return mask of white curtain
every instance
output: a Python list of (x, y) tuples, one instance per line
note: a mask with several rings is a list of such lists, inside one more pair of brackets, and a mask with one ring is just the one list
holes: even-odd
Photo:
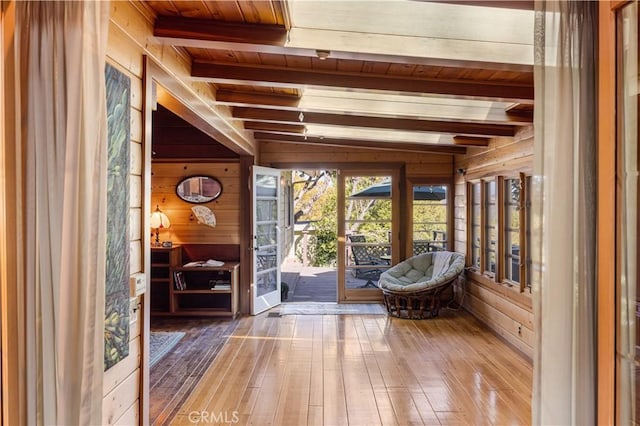
[(534, 119), (535, 141), (533, 192), (533, 228), (532, 253), (534, 265), (533, 292), (536, 337), (534, 357), (534, 378), (532, 408), (533, 423), (545, 425), (582, 425), (595, 424), (596, 394), (595, 380), (596, 324), (595, 312), (596, 224), (596, 189), (595, 68), (596, 2), (568, 1), (536, 1), (535, 50), (535, 115)]
[(109, 2), (17, 2), (17, 53), (20, 60), (22, 126), (21, 150), (24, 154), (24, 174), (26, 178), (24, 209), (26, 213), (24, 235), (26, 255), (25, 269), (27, 306), (28, 408), (28, 424), (58, 424), (62, 425), (101, 424), (104, 326), (107, 132), (104, 71), (109, 12)]

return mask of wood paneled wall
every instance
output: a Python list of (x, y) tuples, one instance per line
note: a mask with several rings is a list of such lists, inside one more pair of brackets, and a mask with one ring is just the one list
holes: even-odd
[[(241, 190), (248, 191), (246, 184), (241, 186), (239, 162), (202, 162), (194, 163), (172, 162), (154, 162), (152, 166), (151, 193), (152, 210), (157, 206), (169, 217), (171, 224), (170, 229), (159, 232), (161, 241), (170, 240), (175, 244), (240, 244), (240, 194)], [(202, 205), (209, 207), (215, 213), (217, 224), (215, 229), (198, 223), (191, 210), (195, 204), (188, 203), (177, 197), (175, 190), (177, 183), (185, 177), (193, 175), (204, 175), (211, 176), (219, 180), (222, 185), (222, 195), (214, 201)]]
[[(129, 355), (120, 362), (105, 372), (103, 387), (103, 425), (136, 423), (140, 415), (139, 392), (141, 381), (141, 362), (142, 340), (140, 335), (141, 311), (137, 307), (143, 303), (143, 296), (132, 298), (131, 304), (136, 308), (136, 312), (131, 312)], [(144, 159), (142, 143), (142, 76), (132, 72), (132, 68), (116, 61), (110, 54), (107, 61), (130, 78), (131, 84), (130, 163), (130, 274), (144, 272), (144, 262), (142, 225), (143, 205), (143, 165)]]
[[(455, 251), (463, 253), (467, 252), (467, 204), (466, 183), (478, 179), (498, 176), (517, 177), (520, 172), (531, 174), (533, 170), (533, 128), (526, 128), (517, 134), (515, 138), (497, 138), (492, 140), (486, 149), (470, 149), (466, 155), (455, 156), (455, 194), (454, 203)], [(530, 358), (533, 358), (534, 324), (531, 296), (529, 292), (522, 293), (516, 288), (497, 283), (491, 279), (469, 271), (466, 275), (466, 290), (464, 305), (466, 309)]]
[(375, 150), (356, 148), (311, 145), (271, 142), (260, 142), (260, 164), (268, 166), (296, 168), (301, 165), (316, 165), (320, 168), (342, 167), (348, 165), (360, 163), (379, 164), (405, 164), (406, 178), (419, 177), (445, 177), (450, 178), (453, 172), (453, 162), (454, 156), (449, 154), (440, 154), (408, 152)]

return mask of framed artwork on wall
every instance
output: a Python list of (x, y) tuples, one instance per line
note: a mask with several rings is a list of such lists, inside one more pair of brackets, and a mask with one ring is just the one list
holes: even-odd
[(129, 191), (130, 155), (130, 79), (114, 67), (107, 64), (105, 72), (107, 105), (108, 148), (107, 211), (106, 279), (105, 288), (105, 324), (104, 365), (105, 371), (129, 355), (129, 287), (130, 265), (129, 221), (130, 195)]

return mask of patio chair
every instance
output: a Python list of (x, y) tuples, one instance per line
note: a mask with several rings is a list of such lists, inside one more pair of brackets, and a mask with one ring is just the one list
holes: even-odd
[[(351, 244), (351, 251), (355, 265), (358, 266), (365, 266), (388, 265), (389, 262), (381, 258), (382, 251), (379, 247), (363, 245)], [(373, 287), (378, 288), (376, 283), (384, 269), (373, 267), (375, 268), (354, 268), (355, 279), (365, 279), (368, 281), (363, 285), (359, 288)], [(363, 235), (349, 235), (348, 237), (351, 243), (366, 243), (366, 237)]]
[(430, 251), (429, 249), (430, 247), (429, 241), (414, 241), (413, 244), (413, 255), (418, 255), (426, 253)]
[(411, 257), (382, 273), (379, 278), (378, 286), (382, 289), (385, 304), (389, 315), (401, 318), (412, 319), (418, 319), (429, 318), (437, 316), (443, 300), (453, 300), (453, 284), (464, 269), (465, 260), (463, 254), (445, 251), (437, 251)]

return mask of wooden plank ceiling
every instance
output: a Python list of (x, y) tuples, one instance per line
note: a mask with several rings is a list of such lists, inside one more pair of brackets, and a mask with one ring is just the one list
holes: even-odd
[(470, 146), (484, 146), (491, 137), (513, 137), (520, 127), (531, 125), (533, 118), (533, 1), (413, 1), (409, 0), (355, 1), (348, 0), (266, 1), (197, 1), (145, 1), (156, 13), (154, 36), (162, 42), (186, 51), (192, 59), (192, 78), (215, 85), (217, 102), (229, 106), (233, 118), (243, 122), (245, 129), (253, 131), (255, 140), (367, 147), (373, 149), (397, 149), (460, 153)]

